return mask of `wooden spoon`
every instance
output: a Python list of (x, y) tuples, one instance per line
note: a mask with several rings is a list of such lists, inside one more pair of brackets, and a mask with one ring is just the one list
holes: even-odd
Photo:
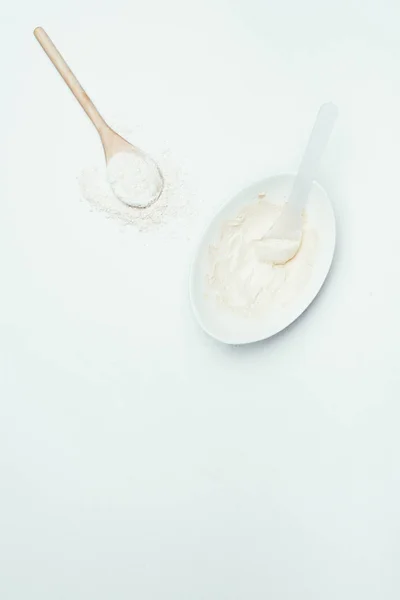
[[(158, 180), (152, 183), (152, 196), (146, 206), (150, 205), (158, 199), (162, 192), (164, 184), (164, 179), (158, 166), (152, 158), (144, 152), (131, 144), (112, 129), (105, 121), (54, 44), (43, 28), (39, 27), (34, 30), (34, 35), (51, 61), (82, 107), (98, 131), (104, 150), (107, 165), (115, 155), (121, 153), (133, 153), (153, 167), (149, 172), (153, 173)], [(121, 200), (127, 204), (131, 205), (135, 205), (134, 198), (131, 202), (124, 196)]]

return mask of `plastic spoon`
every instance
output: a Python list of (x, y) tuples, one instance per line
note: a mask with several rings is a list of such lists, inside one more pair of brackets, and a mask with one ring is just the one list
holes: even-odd
[(99, 133), (104, 150), (107, 166), (116, 155), (123, 153), (133, 153), (137, 159), (137, 168), (143, 172), (148, 173), (150, 178), (147, 197), (141, 197), (141, 204), (137, 204), (135, 197), (129, 198), (126, 194), (122, 196), (118, 194), (118, 190), (113, 187), (114, 192), (119, 199), (130, 206), (148, 206), (157, 200), (163, 191), (164, 179), (158, 166), (152, 158), (144, 152), (131, 144), (114, 131), (105, 121), (89, 97), (52, 41), (43, 28), (39, 27), (34, 30), (34, 34), (45, 52), (88, 116)]
[(260, 241), (258, 249), (259, 259), (276, 264), (284, 264), (295, 256), (300, 246), (302, 237), (302, 213), (308, 198), (321, 158), (333, 129), (338, 113), (337, 107), (332, 103), (326, 103), (320, 108), (302, 160), (289, 198), (278, 220)]

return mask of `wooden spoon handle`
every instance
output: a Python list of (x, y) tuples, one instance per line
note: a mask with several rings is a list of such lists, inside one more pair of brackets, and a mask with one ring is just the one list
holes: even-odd
[(39, 27), (34, 30), (34, 35), (68, 86), (100, 134), (104, 133), (104, 131), (110, 129), (83, 88), (54, 44), (43, 28)]

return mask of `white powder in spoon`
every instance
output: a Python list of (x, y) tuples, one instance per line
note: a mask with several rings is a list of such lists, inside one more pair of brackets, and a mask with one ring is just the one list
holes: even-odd
[(112, 157), (107, 166), (107, 172), (108, 180), (113, 191), (117, 198), (129, 206), (143, 208), (147, 207), (158, 200), (163, 188), (163, 178), (156, 164), (151, 158), (140, 152), (119, 152)]
[(262, 260), (259, 249), (260, 240), (278, 218), (282, 208), (263, 198), (247, 206), (234, 218), (224, 223), (218, 241), (209, 248), (209, 271), (207, 277), (208, 286), (218, 302), (237, 312), (248, 315), (258, 314), (266, 310), (285, 307), (298, 297), (309, 281), (318, 247), (318, 237), (316, 231), (311, 228), (305, 217), (303, 225), (303, 233), (301, 245), (293, 259), (282, 265), (276, 264)]

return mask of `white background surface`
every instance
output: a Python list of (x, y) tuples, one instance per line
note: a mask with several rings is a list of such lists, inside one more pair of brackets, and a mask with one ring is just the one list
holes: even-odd
[[(0, 263), (2, 281), (0, 303), (0, 597), (4, 600), (133, 600), (394, 600), (399, 598), (400, 519), (398, 338), (400, 319), (398, 227), (400, 132), (399, 105), (400, 79), (399, 8), (394, 1), (348, 2), (236, 0), (199, 3), (169, 2), (26, 2), (2, 6), (1, 178)], [(338, 221), (338, 248), (333, 270), (321, 296), (301, 320), (270, 342), (243, 348), (224, 347), (205, 337), (192, 319), (187, 296), (187, 274), (198, 231), (223, 200), (251, 180), (296, 167), (320, 102), (334, 100), (342, 113), (319, 177), (332, 197)], [(46, 26), (105, 115), (131, 126), (145, 149), (165, 142), (186, 167), (198, 214), (181, 236), (141, 236), (92, 211), (79, 198), (75, 179), (82, 167), (101, 161), (101, 149), (94, 131), (31, 35), (34, 25)]]

